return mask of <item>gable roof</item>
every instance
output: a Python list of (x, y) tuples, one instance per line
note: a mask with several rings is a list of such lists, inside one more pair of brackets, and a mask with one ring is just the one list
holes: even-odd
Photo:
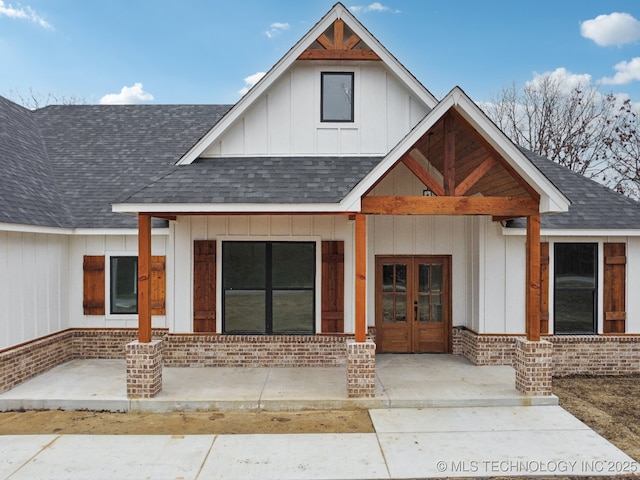
[(391, 150), (385, 158), (345, 199), (344, 203), (348, 208), (359, 211), (361, 197), (387, 173), (416, 142), (428, 132), (449, 110), (453, 109), (465, 119), (492, 148), (508, 163), (510, 167), (540, 195), (540, 213), (567, 211), (570, 202), (557, 187), (534, 166), (531, 162), (520, 150), (480, 109), (459, 87), (455, 87)]
[[(551, 215), (545, 215), (541, 217), (541, 225), (542, 229), (565, 230), (640, 230), (640, 203), (630, 198), (616, 192), (600, 184), (546, 158), (523, 148), (521, 150), (533, 164), (569, 198), (571, 204), (568, 211)], [(524, 219), (517, 219), (508, 221), (506, 226), (510, 228), (526, 228), (526, 223)]]
[(399, 78), (401, 82), (429, 108), (433, 108), (437, 103), (437, 99), (369, 32), (350, 12), (342, 3), (336, 3), (329, 12), (278, 61), (233, 107), (222, 120), (215, 125), (203, 138), (184, 154), (177, 164), (184, 165), (192, 163), (245, 113), (249, 107), (269, 89), (294, 63), (303, 52), (307, 49), (337, 20), (343, 20), (348, 27), (379, 57), (393, 75)]

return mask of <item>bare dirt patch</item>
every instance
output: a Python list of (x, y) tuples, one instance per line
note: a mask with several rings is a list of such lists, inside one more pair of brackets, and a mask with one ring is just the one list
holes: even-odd
[(306, 411), (288, 412), (242, 412), (234, 411), (216, 412), (174, 412), (162, 414), (134, 412), (124, 413), (77, 411), (45, 410), (41, 411), (0, 412), (0, 434), (8, 435), (33, 434), (103, 434), (107, 435), (130, 434), (158, 434), (167, 435), (212, 434), (342, 433), (370, 433), (374, 430), (367, 410)]
[(640, 410), (638, 406), (640, 395), (640, 375), (613, 377), (577, 376), (553, 379), (553, 393), (560, 398), (560, 405), (601, 435), (637, 461), (640, 461)]

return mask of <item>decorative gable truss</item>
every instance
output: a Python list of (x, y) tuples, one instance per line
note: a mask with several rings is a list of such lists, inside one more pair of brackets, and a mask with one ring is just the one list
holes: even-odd
[(360, 60), (381, 61), (380, 57), (362, 41), (360, 37), (347, 27), (342, 19), (336, 19), (332, 25), (313, 42), (303, 53), (298, 56), (298, 60)]

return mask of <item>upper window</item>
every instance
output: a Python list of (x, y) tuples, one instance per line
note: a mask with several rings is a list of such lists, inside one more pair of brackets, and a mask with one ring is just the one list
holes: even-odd
[(223, 333), (276, 334), (310, 334), (315, 332), (315, 242), (223, 242)]
[(138, 260), (137, 256), (110, 256), (110, 314), (136, 314), (138, 301), (137, 290), (137, 282)]
[(321, 122), (354, 122), (354, 103), (353, 99), (354, 83), (354, 74), (351, 72), (321, 72)]
[(556, 243), (554, 247), (554, 259), (555, 282), (554, 291), (554, 325), (556, 334), (580, 334), (596, 332), (597, 292), (597, 243)]

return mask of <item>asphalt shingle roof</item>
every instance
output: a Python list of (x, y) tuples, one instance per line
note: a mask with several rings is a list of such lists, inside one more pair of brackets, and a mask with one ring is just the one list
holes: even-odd
[[(131, 105), (121, 106), (87, 105), (50, 106), (34, 111), (28, 110), (0, 96), (0, 222), (42, 226), (85, 228), (136, 228), (136, 217), (111, 212), (112, 203), (337, 203), (381, 161), (381, 157), (244, 157), (201, 159), (190, 165), (176, 166), (177, 160), (223, 117), (230, 105)], [(640, 229), (640, 203), (626, 197), (529, 151), (522, 149), (528, 159), (572, 201), (569, 212), (542, 216), (542, 227), (549, 229)], [(511, 227), (524, 227), (524, 220), (518, 219), (507, 223)]]
[(164, 176), (137, 192), (123, 199), (123, 203), (270, 203), (337, 203), (381, 161), (381, 157), (234, 157), (229, 158), (201, 159), (189, 165), (172, 167)]
[[(620, 194), (600, 184), (550, 160), (525, 149), (521, 149), (524, 154), (571, 202), (568, 212), (548, 215), (543, 215), (541, 219), (541, 227), (547, 229), (570, 229), (609, 230), (640, 229), (640, 203), (630, 198)], [(526, 223), (524, 219), (517, 219), (507, 223), (507, 227), (526, 228)]]
[(26, 224), (37, 226), (65, 227), (71, 224), (70, 214), (59, 194), (56, 178), (51, 167), (33, 112), (22, 107), (0, 96), (0, 222)]

